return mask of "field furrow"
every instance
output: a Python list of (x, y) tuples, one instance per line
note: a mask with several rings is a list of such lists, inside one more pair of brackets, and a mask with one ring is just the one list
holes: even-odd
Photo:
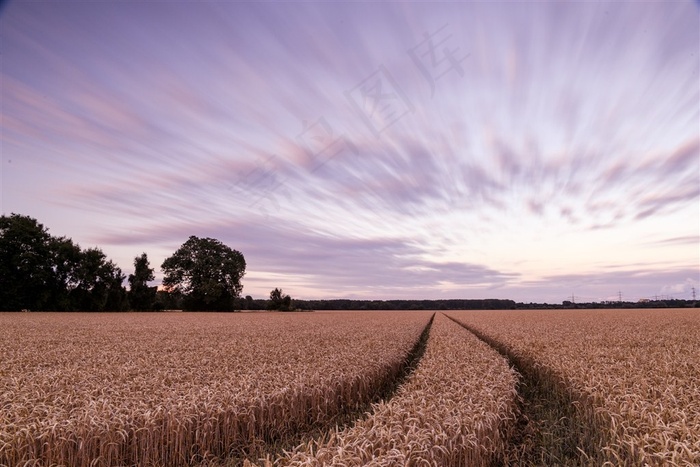
[(497, 352), (442, 314), (438, 314), (432, 326), (425, 353), (416, 369), (392, 399), (373, 405), (372, 413), (359, 420), (351, 427), (330, 433), (325, 439), (302, 445), (276, 461), (276, 465), (292, 466), (355, 465), (391, 466), (398, 465), (487, 466), (503, 461), (507, 448), (506, 444), (514, 421), (517, 394), (515, 388), (517, 378), (504, 359)]
[(593, 310), (450, 312), (450, 316), (467, 326), (510, 357), (525, 374), (525, 382), (532, 384), (530, 398), (541, 403), (532, 405), (530, 415), (536, 431), (533, 445), (519, 465), (622, 465), (683, 466), (700, 465), (700, 359), (700, 314), (695, 310), (672, 309), (668, 310)]
[(294, 440), (297, 433), (331, 425), (344, 414), (361, 409), (385, 392), (405, 370), (406, 359), (432, 315), (427, 313), (191, 314), (0, 314), (0, 465), (78, 466), (145, 465), (170, 466), (189, 465), (220, 457), (254, 457)]

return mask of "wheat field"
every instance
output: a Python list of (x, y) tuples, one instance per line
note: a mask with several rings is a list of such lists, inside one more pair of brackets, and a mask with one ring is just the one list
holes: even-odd
[(309, 427), (330, 424), (340, 413), (371, 401), (400, 370), (404, 359), (429, 321), (431, 313), (414, 313), (383, 315), (369, 313), (259, 314), (170, 313), (164, 314), (30, 314), (0, 314), (0, 465), (87, 466), (137, 465), (142, 466), (169, 466), (190, 465), (211, 458), (230, 455), (253, 456), (262, 453), (268, 445)]
[(560, 404), (571, 403), (575, 409), (575, 422), (583, 427), (576, 448), (584, 450), (572, 459), (573, 465), (621, 465), (700, 466), (700, 309), (634, 309), (630, 310), (578, 310), (455, 312), (449, 314), (504, 350), (527, 371), (534, 372), (540, 380), (550, 399), (560, 399)]
[(103, 466), (210, 466), (433, 465), (437, 466), (546, 465), (700, 466), (700, 314), (696, 309), (677, 310), (578, 310), (264, 313), (204, 313), (102, 314), (0, 313), (0, 466), (72, 467)]
[(493, 349), (440, 313), (435, 319), (423, 358), (415, 371), (392, 399), (375, 405), (371, 414), (346, 430), (331, 433), (329, 439), (303, 445), (277, 461), (278, 465), (292, 466), (353, 465), (391, 466), (399, 465), (480, 466), (496, 465), (506, 459), (506, 445), (515, 417), (517, 394), (515, 388), (517, 377), (505, 360)]

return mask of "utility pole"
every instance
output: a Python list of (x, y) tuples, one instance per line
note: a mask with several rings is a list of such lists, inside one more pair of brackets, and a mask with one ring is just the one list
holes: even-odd
[(696, 297), (696, 292), (695, 287), (692, 287), (692, 294), (693, 300), (695, 303)]
[(619, 291), (618, 294), (619, 301), (620, 303), (622, 302), (622, 298), (621, 291)]

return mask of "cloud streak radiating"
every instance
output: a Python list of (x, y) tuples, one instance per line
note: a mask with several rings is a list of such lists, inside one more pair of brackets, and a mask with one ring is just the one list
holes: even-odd
[(700, 182), (700, 17), (696, 3), (515, 3), (507, 5), (480, 3), (262, 3), (67, 3), (47, 4), (12, 2), (2, 12), (2, 210), (35, 216), (56, 234), (70, 236), (83, 245), (98, 245), (128, 272), (134, 257), (145, 250), (156, 267), (191, 235), (214, 236), (244, 253), (249, 265), (243, 292), (260, 298), (279, 285), (298, 297), (427, 298), (512, 298), (519, 301), (560, 301), (571, 295), (606, 297), (622, 290), (628, 298), (650, 297), (665, 291), (686, 299), (699, 286)]

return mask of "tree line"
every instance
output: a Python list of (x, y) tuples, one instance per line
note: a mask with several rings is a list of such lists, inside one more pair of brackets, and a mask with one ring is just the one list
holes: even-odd
[(337, 299), (333, 300), (294, 300), (295, 307), (304, 310), (461, 310), (512, 309), (516, 308), (516, 304), (513, 300), (505, 299), (440, 299), (378, 300)]
[(148, 285), (155, 277), (146, 253), (134, 258), (135, 273), (128, 276), (129, 290), (123, 285), (127, 277), (98, 247), (83, 249), (69, 238), (52, 236), (44, 226), (35, 219), (25, 215), (13, 214), (0, 216), (0, 311), (36, 310), (59, 311), (97, 311), (156, 310), (175, 307), (191, 310), (213, 310), (230, 311), (236, 309), (242, 289), (241, 280), (245, 273), (246, 264), (243, 255), (215, 239), (192, 236), (171, 256), (164, 261), (161, 267), (164, 273), (163, 290), (159, 291), (156, 286)]
[[(647, 308), (671, 308), (700, 307), (700, 301), (673, 299), (637, 302), (591, 302), (574, 304), (570, 302), (554, 303), (516, 302), (509, 299), (442, 299), (424, 300), (420, 299), (408, 300), (369, 300), (347, 299), (309, 300), (294, 299), (289, 309), (285, 311), (338, 310), (358, 311), (367, 310), (498, 310), (557, 309), (571, 309), (575, 308), (584, 309)], [(263, 310), (271, 308), (271, 300), (257, 299), (247, 296), (239, 301), (237, 307), (243, 310)]]
[[(565, 300), (560, 304), (534, 303), (519, 303), (505, 299), (374, 300), (294, 300), (278, 288), (272, 290), (268, 299), (254, 299), (249, 295), (241, 298), (242, 281), (247, 266), (243, 254), (214, 239), (192, 236), (160, 265), (164, 275), (162, 290), (148, 284), (156, 278), (145, 252), (134, 258), (134, 273), (127, 276), (97, 247), (83, 249), (69, 238), (52, 236), (44, 226), (29, 216), (14, 214), (0, 217), (0, 311), (38, 310), (55, 311), (144, 311), (172, 309), (212, 311), (261, 310), (292, 311), (319, 310), (442, 310), (562, 308), (612, 308), (685, 307), (700, 306), (698, 302), (687, 300), (669, 300), (640, 302), (574, 303)], [(126, 279), (129, 285), (128, 291), (124, 285)]]
[(128, 309), (127, 293), (122, 284), (125, 278), (121, 270), (98, 248), (82, 249), (69, 238), (52, 236), (44, 226), (28, 216), (13, 214), (0, 217), (0, 310), (92, 310), (96, 311)]

